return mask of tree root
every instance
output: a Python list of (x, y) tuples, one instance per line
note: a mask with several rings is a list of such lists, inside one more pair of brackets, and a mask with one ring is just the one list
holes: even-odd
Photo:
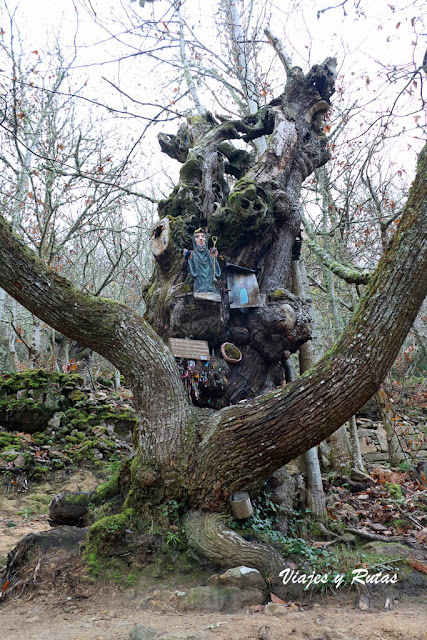
[(276, 591), (283, 591), (283, 584), (279, 574), (283, 569), (287, 568), (288, 564), (276, 549), (266, 544), (248, 541), (226, 526), (227, 517), (216, 513), (207, 513), (193, 512), (187, 515), (186, 526), (186, 534), (189, 545), (199, 553), (215, 564), (229, 568), (236, 567), (242, 565), (257, 569), (266, 580), (268, 585)]
[(88, 530), (69, 526), (63, 526), (40, 533), (25, 535), (18, 543), (14, 549), (9, 552), (7, 559), (6, 568), (1, 578), (0, 601), (16, 589), (20, 589), (21, 593), (31, 582), (35, 584), (42, 558), (46, 558), (48, 553), (53, 551), (57, 553), (61, 550), (71, 554), (79, 554), (80, 543), (85, 540)]
[(357, 535), (361, 537), (370, 541), (378, 541), (388, 543), (397, 543), (405, 545), (411, 547), (417, 548), (420, 546), (416, 543), (411, 541), (406, 537), (402, 536), (386, 536), (378, 534), (374, 534), (365, 530), (354, 528), (346, 528), (346, 531), (352, 534)]
[(49, 512), (50, 522), (54, 525), (61, 525), (84, 526), (84, 518), (88, 511), (88, 506), (94, 492), (64, 492), (56, 495), (52, 500), (49, 506)]
[(348, 548), (350, 545), (349, 541), (347, 540), (343, 537), (327, 528), (326, 527), (322, 522), (317, 522), (317, 526), (320, 532), (328, 538), (333, 538), (333, 540), (330, 540), (327, 545), (324, 545), (324, 547), (337, 542), (341, 542), (345, 544), (346, 544)]

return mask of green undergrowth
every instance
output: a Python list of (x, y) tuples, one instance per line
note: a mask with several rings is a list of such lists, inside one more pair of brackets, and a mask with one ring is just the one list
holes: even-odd
[[(315, 525), (311, 522), (309, 509), (304, 514), (291, 509), (286, 509), (274, 503), (270, 498), (269, 494), (263, 493), (254, 503), (254, 515), (243, 522), (234, 520), (231, 524), (232, 528), (245, 538), (253, 539), (273, 545), (286, 557), (295, 555), (305, 562), (309, 562), (312, 566), (319, 566), (331, 555), (328, 551), (321, 548), (314, 548), (310, 542), (308, 535)], [(277, 527), (277, 517), (281, 514), (285, 514), (288, 518), (288, 533), (284, 534)]]
[[(284, 508), (272, 502), (268, 494), (264, 492), (254, 503), (254, 511), (253, 516), (244, 521), (232, 521), (231, 527), (248, 541), (255, 540), (272, 545), (288, 560), (292, 561), (299, 573), (327, 576), (323, 583), (310, 585), (310, 590), (324, 592), (337, 589), (336, 576), (340, 577), (340, 587), (350, 587), (354, 576), (354, 570), (364, 568), (371, 573), (398, 573), (407, 567), (407, 550), (395, 543), (391, 552), (385, 544), (383, 549), (379, 544), (374, 548), (362, 544), (356, 540), (354, 545), (339, 543), (324, 548), (318, 541), (322, 535), (316, 523), (311, 517), (309, 510), (304, 513)], [(282, 533), (277, 527), (277, 517), (283, 513), (289, 518), (287, 534)], [(330, 529), (335, 528), (335, 523), (330, 523)]]
[(213, 572), (213, 567), (201, 565), (194, 559), (188, 551), (179, 553), (175, 551), (171, 552), (161, 547), (157, 551), (145, 556), (143, 552), (138, 555), (114, 556), (101, 556), (97, 553), (88, 551), (84, 555), (87, 567), (87, 577), (89, 581), (105, 583), (113, 582), (121, 588), (126, 589), (135, 588), (145, 593), (150, 587), (158, 586), (160, 581), (164, 588), (170, 587), (176, 589), (178, 585), (186, 583), (196, 586), (204, 582)]
[(141, 570), (135, 567), (133, 568), (126, 565), (122, 560), (118, 558), (100, 559), (98, 555), (94, 553), (88, 553), (85, 557), (88, 569), (87, 579), (91, 581), (113, 582), (125, 589), (132, 587), (139, 583), (141, 576)]
[[(90, 504), (89, 518), (93, 523), (90, 527), (83, 553), (88, 567), (88, 575), (97, 580), (104, 581), (112, 580), (124, 587), (134, 586), (133, 583), (161, 578), (163, 582), (170, 576), (198, 576), (203, 569), (188, 550), (183, 523), (183, 506), (175, 500), (171, 500), (159, 506), (146, 505), (143, 511), (126, 508), (120, 511), (120, 502), (113, 499), (98, 505)], [(113, 487), (110, 483), (108, 490)]]

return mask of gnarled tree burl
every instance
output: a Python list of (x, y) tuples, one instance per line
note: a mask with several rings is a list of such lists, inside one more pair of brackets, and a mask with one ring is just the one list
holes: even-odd
[[(244, 563), (273, 571), (281, 559), (240, 539), (226, 528), (217, 513), (226, 512), (229, 494), (244, 489), (254, 495), (272, 472), (327, 437), (355, 413), (378, 389), (414, 320), (427, 292), (427, 149), (420, 154), (417, 174), (395, 236), (372, 276), (350, 324), (335, 346), (317, 365), (292, 384), (271, 389), (281, 381), (283, 350), (294, 350), (309, 336), (302, 304), (284, 291), (289, 285), (292, 244), (300, 228), (300, 189), (302, 181), (329, 158), (321, 122), (333, 91), (335, 63), (329, 59), (305, 75), (297, 68), (292, 68), (283, 94), (257, 113), (240, 120), (219, 122), (210, 116), (190, 118), (175, 136), (161, 136), (162, 149), (182, 163), (179, 182), (170, 197), (161, 203), (159, 214), (170, 222), (166, 250), (159, 256), (147, 295), (147, 320), (122, 304), (83, 293), (45, 266), (11, 231), (5, 220), (0, 217), (0, 286), (41, 319), (73, 339), (105, 356), (124, 374), (133, 391), (139, 417), (136, 457), (121, 471), (119, 488), (125, 498), (124, 508), (141, 510), (146, 503), (157, 505), (174, 498), (189, 512), (187, 531), (190, 543), (219, 563)], [(218, 250), (228, 261), (257, 269), (261, 293), (267, 294), (265, 307), (234, 316), (216, 304), (192, 299), (182, 248), (191, 246), (191, 233), (202, 225), (219, 237)], [(163, 339), (171, 335), (207, 338), (216, 347), (226, 334), (238, 341), (245, 358), (230, 374), (230, 402), (250, 395), (251, 400), (216, 411), (196, 408), (189, 403), (175, 363)], [(232, 140), (250, 141), (267, 135), (268, 149), (260, 159), (233, 145)]]

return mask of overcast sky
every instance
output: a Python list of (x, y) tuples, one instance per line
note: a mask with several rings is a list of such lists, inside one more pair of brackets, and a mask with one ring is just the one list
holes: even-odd
[[(75, 80), (87, 79), (86, 96), (144, 115), (156, 113), (159, 109), (132, 104), (125, 100), (107, 83), (109, 79), (138, 101), (166, 104), (174, 98), (174, 73), (142, 56), (127, 58), (118, 63), (116, 59), (136, 53), (139, 46), (146, 47), (151, 43), (142, 37), (139, 28), (127, 34), (130, 24), (140, 24), (131, 14), (136, 11), (140, 19), (157, 21), (159, 35), (166, 28), (161, 20), (167, 21), (170, 4), (169, 0), (157, 0), (142, 7), (127, 0), (24, 0), (1, 0), (1, 24), (6, 42), (10, 34), (7, 12), (14, 13), (23, 41), (23, 48), (31, 58), (32, 51), (41, 52), (58, 37), (65, 55), (69, 57), (77, 44), (77, 57), (74, 64)], [(341, 0), (264, 0), (260, 4), (273, 14), (272, 29), (283, 41), (294, 62), (305, 69), (328, 56), (337, 56), (340, 71), (345, 76), (347, 100), (365, 104), (367, 115), (390, 108), (394, 86), (387, 82), (384, 74), (387, 67), (421, 64), (426, 45), (426, 21), (427, 5), (426, 1), (384, 0), (348, 0), (343, 7), (328, 10), (318, 15), (322, 10), (341, 4)], [(214, 0), (184, 0), (183, 10), (198, 37), (216, 52), (222, 53), (215, 43), (214, 18), (217, 4)], [(132, 121), (123, 131), (133, 131), (136, 138), (143, 129), (146, 121)], [(414, 153), (420, 149), (422, 134), (419, 121), (415, 132)], [(398, 108), (402, 113), (411, 112), (409, 97), (400, 99)], [(276, 76), (277, 86), (272, 87), (275, 94), (280, 91), (281, 76)], [(169, 123), (168, 132), (176, 130), (178, 123)], [(361, 10), (356, 11), (353, 4), (358, 4)], [(104, 113), (105, 123), (110, 115)], [(147, 133), (151, 146), (153, 138)]]
[[(425, 20), (427, 9), (425, 1), (391, 0), (363, 0), (359, 4), (366, 13), (354, 11), (353, 0), (349, 0), (344, 7), (327, 10), (317, 17), (319, 11), (340, 4), (339, 0), (279, 0), (269, 3), (264, 0), (262, 4), (274, 11), (273, 29), (285, 42), (296, 63), (306, 62), (311, 51), (311, 64), (329, 55), (336, 55), (342, 59), (345, 54), (355, 56), (363, 66), (370, 60), (377, 59), (384, 64), (404, 64), (411, 59), (411, 43), (417, 30), (423, 36), (424, 43), (420, 45), (421, 57), (426, 41), (426, 29)], [(3, 0), (12, 11), (18, 6), (17, 20), (31, 47), (43, 47), (46, 36), (50, 37), (61, 27), (61, 37), (69, 47), (72, 42), (78, 15), (79, 27), (78, 42), (88, 46), (83, 58), (100, 62), (108, 59), (111, 51), (106, 32), (96, 26), (90, 15), (95, 13), (101, 21), (112, 27), (114, 18), (126, 20), (126, 13), (130, 8), (137, 11), (141, 18), (161, 17), (167, 13), (169, 2), (164, 0), (147, 3), (143, 9), (128, 0), (48, 0)], [(212, 40), (212, 18), (216, 13), (217, 2), (210, 0), (185, 0), (182, 5), (186, 15), (190, 17), (197, 33), (204, 32), (204, 38)], [(114, 33), (119, 34), (122, 30), (117, 22)], [(412, 18), (418, 19), (415, 28), (411, 23)]]

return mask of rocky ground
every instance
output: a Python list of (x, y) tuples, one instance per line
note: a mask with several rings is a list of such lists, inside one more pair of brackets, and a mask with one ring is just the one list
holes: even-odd
[[(245, 587), (237, 588), (236, 571), (213, 576), (210, 571), (202, 568), (199, 574), (186, 576), (160, 567), (156, 573), (146, 574), (136, 583), (99, 582), (88, 576), (78, 554), (45, 553), (28, 571), (26, 585), (0, 604), (1, 637), (10, 640), (234, 640), (361, 640), (427, 640), (427, 591), (417, 584), (417, 570), (406, 574), (406, 586), (397, 590), (386, 585), (366, 587), (329, 589), (324, 596), (309, 589), (297, 598), (284, 602), (269, 592), (266, 605), (262, 590), (255, 589), (263, 579), (255, 575), (249, 582), (244, 571)], [(70, 487), (92, 484), (93, 478), (81, 474), (70, 480)], [(47, 525), (36, 518), (25, 525), (35, 529)], [(391, 564), (383, 569), (390, 572), (396, 568)]]
[[(243, 590), (228, 586), (221, 592), (221, 580), (212, 577), (212, 572), (205, 568), (197, 575), (185, 576), (166, 565), (136, 581), (114, 580), (99, 582), (89, 576), (78, 555), (44, 555), (40, 562), (32, 565), (25, 588), (18, 590), (0, 605), (1, 636), (13, 640), (144, 640), (149, 638), (169, 640), (193, 639), (198, 640), (277, 640), (285, 638), (296, 640), (427, 640), (427, 590), (422, 571), (427, 559), (421, 558), (418, 570), (406, 563), (415, 551), (406, 545), (375, 541), (364, 544), (362, 560), (370, 567), (378, 552), (383, 564), (375, 569), (391, 574), (398, 567), (401, 571), (398, 588), (384, 586), (329, 588), (324, 595), (311, 589), (283, 603), (270, 592), (265, 606), (265, 592), (247, 587)], [(2, 492), (0, 528), (2, 555), (9, 551), (25, 533), (51, 529), (47, 521), (47, 501), (59, 490), (91, 490), (100, 482), (100, 470), (78, 469), (72, 472), (56, 471), (51, 483), (30, 483), (29, 491), (16, 493)], [(343, 563), (353, 562), (356, 567), (355, 556), (343, 555)]]
[(27, 370), (18, 374), (0, 376), (0, 472), (13, 488), (25, 490), (28, 480), (41, 481), (52, 471), (89, 463), (95, 468), (103, 468), (103, 463), (117, 461), (129, 455), (133, 449), (132, 430), (136, 423), (131, 394), (126, 388), (122, 387), (117, 391), (101, 384), (91, 387), (85, 386), (82, 377), (77, 374), (48, 373), (42, 370)]
[(84, 490), (91, 491), (105, 478), (105, 474), (98, 470), (82, 469), (67, 469), (50, 475), (49, 480), (36, 483), (30, 482), (26, 492), (13, 487), (8, 490), (8, 485), (3, 483), (0, 493), (0, 564), (4, 564), (8, 553), (24, 535), (45, 531), (51, 528), (48, 521), (48, 506), (54, 495), (61, 491), (75, 491)]

